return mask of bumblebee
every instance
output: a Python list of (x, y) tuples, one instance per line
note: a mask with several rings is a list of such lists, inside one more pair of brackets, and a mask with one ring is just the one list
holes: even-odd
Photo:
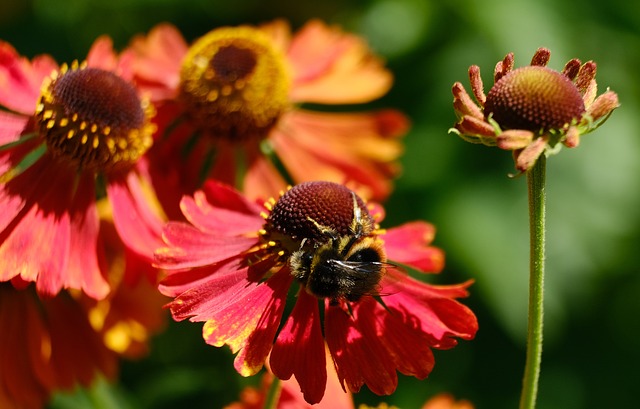
[(392, 266), (386, 262), (386, 256), (380, 239), (371, 234), (374, 229), (370, 217), (363, 218), (361, 210), (357, 202), (355, 194), (353, 194), (353, 218), (347, 235), (339, 235), (334, 228), (321, 225), (311, 218), (307, 218), (327, 240), (310, 245), (307, 240), (303, 239), (299, 250), (293, 252), (289, 259), (291, 274), (305, 286), (307, 292), (319, 298), (329, 298), (333, 304), (342, 298), (350, 301), (357, 301), (365, 295), (375, 295), (379, 293), (379, 284), (386, 267)]

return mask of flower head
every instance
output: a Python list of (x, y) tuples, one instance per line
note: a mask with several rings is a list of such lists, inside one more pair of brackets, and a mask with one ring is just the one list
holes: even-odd
[(161, 306), (167, 300), (157, 292), (155, 277), (146, 277), (133, 274), (143, 261), (123, 247), (110, 221), (101, 220), (100, 238), (107, 244), (109, 263), (107, 274), (111, 291), (104, 299), (96, 300), (77, 290), (62, 290), (54, 296), (41, 297), (34, 283), (27, 282), (18, 277), (9, 282), (0, 283), (0, 327), (4, 336), (0, 337), (0, 407), (11, 409), (43, 408), (53, 392), (69, 391), (78, 386), (88, 387), (99, 375), (111, 379), (117, 375), (118, 358), (125, 357), (131, 359), (142, 357), (146, 352), (150, 336), (161, 329), (166, 321)]
[(517, 170), (524, 172), (531, 168), (540, 155), (554, 152), (562, 144), (568, 147), (576, 147), (581, 136), (592, 131), (602, 124), (619, 104), (617, 94), (610, 90), (597, 97), (596, 65), (592, 60), (583, 64), (577, 59), (570, 60), (561, 72), (547, 68), (550, 52), (541, 47), (535, 54), (529, 66), (513, 69), (514, 59), (511, 53), (495, 66), (494, 84), (488, 94), (484, 93), (479, 67), (473, 65), (469, 70), (472, 90), (477, 102), (473, 101), (460, 82), (453, 85), (454, 108), (460, 120), (452, 130), (466, 140), (513, 151)]
[(415, 222), (386, 230), (379, 228), (382, 211), (365, 203), (360, 197), (342, 185), (323, 180), (299, 184), (261, 205), (250, 201), (223, 184), (208, 182), (203, 190), (183, 199), (181, 207), (188, 222), (169, 222), (164, 229), (165, 246), (156, 253), (156, 263), (169, 271), (159, 289), (175, 299), (168, 305), (175, 320), (204, 321), (203, 337), (207, 343), (216, 346), (228, 345), (236, 355), (235, 369), (244, 376), (256, 374), (269, 357), (271, 371), (282, 380), (295, 376), (307, 403), (318, 403), (324, 394), (327, 377), (325, 353), (327, 347), (341, 385), (355, 393), (365, 384), (376, 394), (391, 394), (397, 386), (397, 371), (422, 379), (430, 373), (434, 364), (431, 348), (450, 348), (457, 344), (456, 338), (472, 339), (477, 329), (477, 321), (472, 312), (454, 299), (466, 296), (469, 283), (447, 286), (429, 285), (403, 274), (397, 267), (398, 262), (422, 272), (440, 272), (444, 266), (443, 251), (430, 245), (435, 229), (427, 223)]
[(299, 106), (303, 103), (330, 104), (351, 104), (368, 102), (383, 95), (391, 86), (392, 76), (361, 39), (318, 21), (309, 22), (293, 37), (286, 22), (276, 21), (264, 26), (219, 27), (189, 45), (174, 27), (164, 24), (153, 29), (148, 36), (135, 39), (129, 49), (136, 55), (135, 78), (140, 87), (149, 91), (158, 107), (159, 133), (165, 137), (151, 149), (150, 154), (165, 157), (181, 152), (180, 166), (151, 168), (153, 174), (163, 182), (165, 195), (173, 185), (175, 197), (191, 193), (208, 177), (239, 187), (252, 198), (273, 196), (289, 183), (321, 179), (342, 182), (361, 188), (365, 195), (379, 199), (387, 196), (391, 188), (391, 179), (398, 171), (397, 159), (402, 149), (397, 139), (406, 131), (408, 120), (395, 110), (353, 113), (316, 112)]
[(0, 104), (4, 109), (0, 114), (0, 205), (3, 210), (0, 221), (0, 282), (18, 278), (35, 284), (40, 293), (52, 295), (65, 288), (80, 289), (93, 298), (104, 298), (109, 291), (101, 246), (98, 240), (99, 224), (97, 198), (108, 196), (113, 212), (114, 221), (121, 238), (132, 251), (149, 258), (160, 242), (161, 213), (151, 205), (153, 198), (143, 156), (152, 144), (155, 126), (150, 122), (155, 110), (130, 82), (131, 60), (125, 55), (119, 59), (113, 52), (110, 39), (102, 37), (94, 43), (85, 62), (59, 66), (49, 56), (39, 56), (30, 61), (22, 57), (7, 43), (0, 42)]

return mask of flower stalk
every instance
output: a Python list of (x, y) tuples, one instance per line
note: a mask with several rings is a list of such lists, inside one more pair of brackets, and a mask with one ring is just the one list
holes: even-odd
[(274, 376), (271, 384), (268, 389), (264, 407), (266, 409), (277, 409), (278, 404), (280, 396), (282, 389), (282, 383), (279, 378)]
[(546, 159), (545, 155), (541, 155), (534, 165), (527, 173), (530, 232), (530, 269), (528, 315), (528, 330), (526, 364), (523, 379), (523, 385), (520, 402), (520, 409), (534, 409), (536, 402), (542, 353), (543, 335), (544, 270), (545, 248), (545, 204), (546, 194), (545, 187)]

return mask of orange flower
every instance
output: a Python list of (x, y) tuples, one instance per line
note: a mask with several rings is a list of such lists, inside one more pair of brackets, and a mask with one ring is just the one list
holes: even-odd
[(395, 110), (384, 110), (376, 112), (342, 113), (319, 112), (301, 108), (302, 103), (331, 104), (354, 104), (368, 102), (383, 95), (391, 87), (392, 77), (361, 39), (318, 21), (310, 21), (293, 38), (287, 24), (281, 20), (261, 26), (224, 27), (213, 30), (189, 46), (174, 27), (164, 24), (153, 29), (148, 36), (134, 39), (130, 48), (136, 56), (135, 79), (140, 87), (150, 92), (153, 100), (159, 106), (157, 120), (164, 143), (157, 143), (149, 154), (167, 158), (175, 154), (182, 155), (181, 167), (157, 167), (152, 169), (167, 195), (167, 184), (173, 184), (176, 197), (192, 192), (208, 177), (233, 185), (239, 184), (250, 198), (273, 196), (289, 183), (323, 179), (359, 186), (365, 196), (381, 199), (390, 194), (391, 179), (397, 172), (401, 146), (397, 138), (407, 130), (407, 119)]
[(7, 43), (0, 42), (0, 105), (5, 109), (0, 112), (0, 258), (0, 282), (17, 278), (34, 283), (41, 294), (55, 295), (62, 289), (79, 289), (95, 299), (104, 298), (110, 290), (101, 260), (103, 251), (98, 241), (99, 222), (96, 197), (107, 196), (113, 210), (113, 218), (121, 239), (133, 251), (149, 259), (160, 243), (161, 215), (151, 204), (153, 200), (143, 155), (152, 144), (155, 127), (150, 121), (155, 112), (149, 101), (141, 97), (130, 82), (130, 58), (116, 58), (109, 39), (103, 36), (94, 43), (85, 63), (58, 66), (49, 56), (39, 56), (30, 61), (22, 57)]
[(11, 282), (0, 283), (0, 331), (4, 334), (0, 338), (0, 407), (10, 409), (43, 408), (51, 394), (56, 391), (68, 391), (78, 386), (88, 387), (98, 375), (111, 379), (117, 375), (118, 357), (139, 358), (147, 352), (147, 343), (151, 335), (162, 329), (165, 323), (165, 315), (161, 307), (167, 300), (157, 292), (154, 274), (143, 276), (139, 275), (142, 261), (133, 253), (124, 249), (111, 222), (101, 221), (100, 238), (107, 246), (109, 262), (108, 279), (111, 290), (107, 297), (101, 300), (96, 300), (78, 291), (61, 290), (55, 297), (41, 297), (33, 283), (29, 283), (17, 277)]
[(529, 66), (513, 69), (514, 59), (512, 52), (496, 65), (494, 73), (494, 85), (485, 96), (479, 66), (470, 66), (469, 73), (472, 90), (478, 104), (474, 103), (462, 84), (457, 82), (453, 85), (454, 109), (460, 120), (451, 131), (468, 141), (513, 151), (517, 170), (524, 172), (531, 168), (541, 154), (555, 153), (561, 146), (576, 147), (582, 135), (592, 131), (602, 124), (619, 104), (617, 94), (610, 90), (597, 97), (596, 65), (592, 60), (583, 64), (577, 59), (569, 60), (561, 73), (546, 67), (550, 57), (549, 49), (541, 48), (536, 51)]

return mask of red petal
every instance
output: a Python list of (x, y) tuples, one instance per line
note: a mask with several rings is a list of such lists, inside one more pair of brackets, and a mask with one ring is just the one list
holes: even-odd
[[(28, 296), (34, 296), (29, 293), (22, 296), (25, 292), (12, 289), (11, 284), (0, 283), (0, 326), (3, 330), (3, 334), (12, 334), (0, 337), (0, 389), (0, 403), (2, 403), (4, 395), (13, 405), (6, 405), (10, 408), (23, 406), (35, 408), (44, 406), (50, 390), (40, 383), (37, 376), (40, 371), (34, 373), (31, 361), (35, 351), (29, 350), (25, 351), (25, 347), (32, 345), (31, 341), (25, 345), (25, 340), (30, 340), (43, 335), (41, 332), (26, 333), (26, 329), (35, 329), (29, 322), (25, 323), (25, 318), (35, 315), (35, 306), (30, 304)], [(46, 348), (46, 337), (40, 338)], [(42, 360), (36, 364), (43, 364)]]
[(397, 384), (396, 368), (388, 352), (379, 338), (382, 334), (376, 332), (372, 324), (381, 312), (376, 310), (376, 303), (370, 296), (355, 304), (364, 319), (357, 319), (355, 309), (352, 316), (338, 306), (329, 306), (325, 313), (325, 337), (336, 367), (338, 377), (351, 392), (358, 392), (364, 383), (375, 393), (381, 395), (388, 395), (395, 391)]
[(41, 56), (34, 58), (32, 63), (20, 56), (12, 46), (6, 42), (0, 41), (0, 82), (2, 85), (0, 88), (0, 105), (1, 105), (14, 111), (28, 115), (33, 115), (40, 92), (40, 88), (45, 77), (57, 68), (57, 64), (48, 56)]
[(385, 242), (385, 247), (387, 254), (389, 260), (405, 264), (415, 268), (423, 272), (428, 272), (439, 273), (444, 267), (444, 253), (441, 249), (428, 245), (432, 242), (435, 235), (435, 230), (434, 226), (426, 222), (420, 221), (406, 223), (397, 227), (388, 229), (385, 234), (381, 236)]
[[(98, 68), (109, 71), (116, 71), (118, 59), (113, 49), (113, 42), (110, 37), (103, 35), (95, 40), (88, 53), (86, 60), (88, 66)], [(120, 71), (118, 74), (122, 76)]]
[(95, 199), (95, 183), (93, 174), (85, 174), (80, 178), (70, 210), (71, 220), (70, 255), (66, 273), (65, 288), (82, 288), (88, 296), (97, 299), (102, 299), (109, 293), (110, 287), (103, 274), (99, 260), (103, 255), (98, 254), (104, 251), (98, 240), (100, 224)]
[(324, 395), (319, 403), (312, 405), (308, 403), (305, 399), (298, 383), (295, 378), (282, 381), (282, 389), (278, 405), (278, 409), (334, 409), (338, 408), (343, 409), (355, 409), (352, 395), (349, 391), (345, 391), (337, 376), (330, 353), (326, 345), (323, 354), (325, 355), (327, 379), (326, 388)]
[[(29, 120), (29, 116), (19, 115), (3, 111), (0, 111), (0, 146), (2, 146), (19, 140)], [(2, 170), (0, 167), (0, 173)]]
[[(444, 349), (454, 347), (457, 343), (456, 337), (468, 340), (473, 339), (478, 328), (477, 319), (470, 309), (453, 298), (468, 296), (466, 289), (472, 282), (448, 286), (431, 286), (408, 277), (393, 280), (393, 276), (390, 281), (385, 280), (383, 284), (383, 292), (393, 288), (390, 295), (383, 297), (384, 304), (395, 314), (406, 322), (411, 322), (419, 324), (416, 328), (428, 339), (432, 347)], [(393, 270), (388, 270), (388, 274), (393, 274)]]
[(9, 214), (14, 219), (4, 218), (0, 224), (1, 230), (0, 258), (3, 263), (0, 267), (0, 278), (4, 281), (19, 275), (26, 281), (36, 281), (38, 290), (43, 294), (55, 295), (65, 285), (66, 268), (69, 255), (70, 227), (70, 218), (67, 207), (72, 199), (72, 190), (74, 183), (74, 175), (65, 168), (57, 166), (49, 156), (44, 156), (25, 171), (4, 185), (0, 196), (10, 209)]
[(163, 246), (161, 235), (163, 221), (151, 207), (149, 202), (156, 199), (145, 193), (135, 171), (131, 171), (123, 178), (111, 178), (107, 184), (107, 195), (112, 206), (114, 224), (122, 240), (126, 246), (140, 255), (151, 260), (155, 250)]
[(246, 252), (259, 242), (256, 237), (226, 236), (204, 233), (191, 225), (183, 222), (170, 222), (163, 228), (163, 236), (169, 247), (158, 249), (155, 254), (155, 264), (162, 268), (178, 269), (183, 268), (198, 267), (213, 264), (229, 258)]
[[(244, 279), (235, 283), (222, 283), (216, 290), (223, 291), (223, 295), (213, 292), (215, 285), (208, 285), (206, 292), (199, 291), (195, 297), (191, 296), (190, 291), (180, 296), (169, 306), (173, 307), (178, 303), (201, 303), (191, 313), (198, 313), (191, 320), (199, 320), (203, 318), (207, 320), (203, 328), (203, 337), (207, 343), (216, 346), (228, 345), (234, 353), (243, 350), (235, 359), (236, 370), (243, 376), (253, 375), (261, 369), (271, 349), (285, 305), (287, 292), (292, 280), (289, 274), (277, 273), (265, 282), (257, 284)], [(203, 297), (215, 297), (215, 304), (209, 300), (202, 300)], [(219, 288), (231, 284), (231, 287)]]
[(199, 229), (205, 232), (212, 232), (222, 235), (233, 235), (257, 232), (264, 225), (264, 220), (259, 213), (265, 209), (248, 201), (233, 189), (227, 186), (213, 181), (208, 181), (201, 191), (195, 192), (193, 197), (184, 197), (181, 203), (182, 210), (186, 218)]
[(242, 257), (237, 257), (218, 264), (200, 269), (196, 269), (175, 273), (163, 280), (159, 288), (165, 295), (171, 295), (176, 286), (186, 289), (169, 305), (175, 320), (181, 320), (188, 318), (192, 321), (207, 321), (216, 313), (226, 308), (251, 288), (255, 287), (269, 270), (273, 267), (274, 262), (270, 260), (259, 262), (247, 267), (246, 259)]
[(146, 37), (136, 35), (127, 51), (135, 55), (136, 82), (143, 91), (150, 92), (154, 101), (174, 98), (177, 90), (180, 78), (180, 64), (188, 49), (188, 45), (180, 33), (174, 26), (165, 23), (155, 26)]
[(321, 327), (318, 300), (304, 291), (300, 291), (293, 310), (279, 334), (270, 356), (270, 365), (273, 372), (279, 378), (285, 380), (294, 375), (300, 386), (306, 402), (313, 404), (320, 402), (324, 394), (327, 380), (324, 343)]

